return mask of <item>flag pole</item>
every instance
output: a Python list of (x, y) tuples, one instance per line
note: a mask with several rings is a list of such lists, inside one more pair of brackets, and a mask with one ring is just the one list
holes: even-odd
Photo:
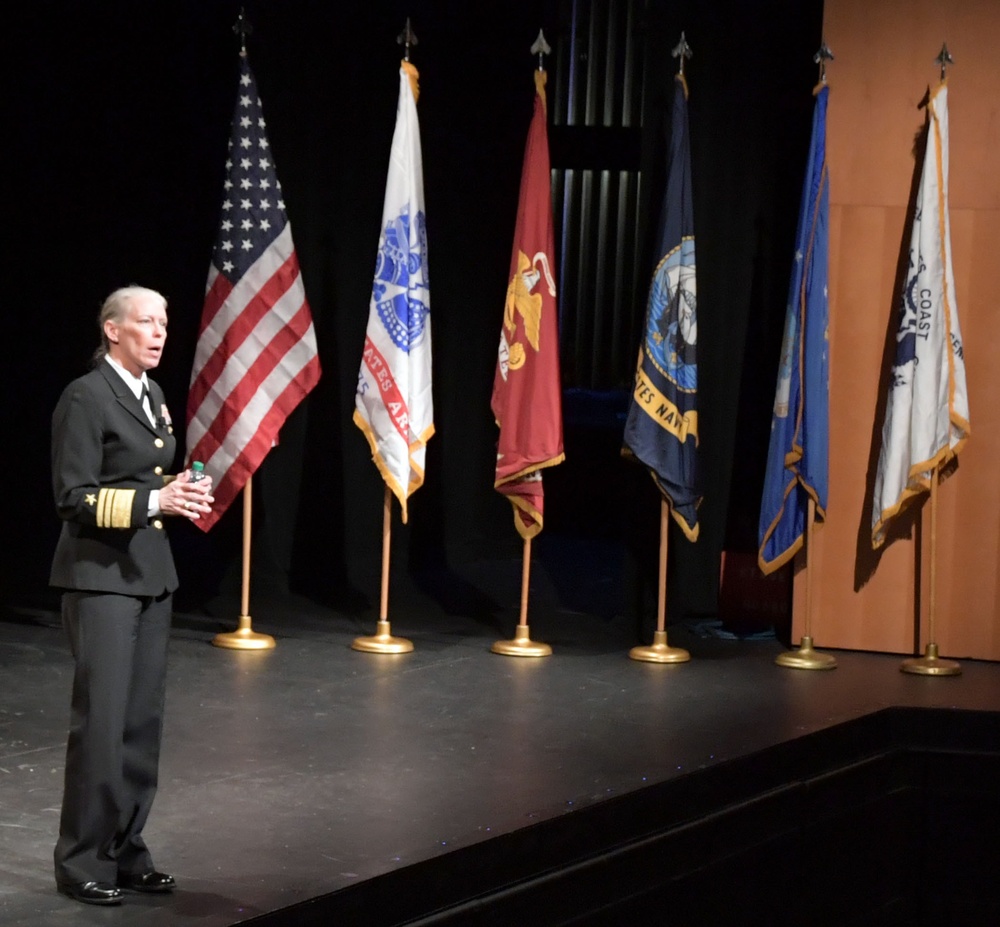
[(932, 470), (930, 492), (930, 563), (927, 643), (924, 656), (905, 659), (899, 668), (903, 672), (924, 675), (960, 675), (962, 666), (956, 661), (938, 658), (938, 645), (935, 639), (936, 601), (937, 593), (936, 587), (937, 505), (937, 491), (939, 472), (937, 463)]
[[(549, 354), (548, 366), (541, 368), (534, 359), (526, 365), (523, 340), (515, 340), (512, 347), (507, 341), (520, 331), (516, 317), (537, 314), (534, 339), (528, 335), (527, 342), (536, 354), (544, 342), (557, 351), (555, 288), (548, 264), (553, 252), (549, 160), (547, 136), (544, 56), (552, 52), (541, 29), (529, 52), (538, 58), (535, 76), (535, 107), (526, 147), (515, 235), (515, 252), (535, 271), (540, 260), (548, 282), (549, 308), (544, 309), (543, 287), (531, 295), (542, 273), (537, 271), (533, 283), (523, 276), (526, 267), (515, 264), (507, 295), (504, 326), (501, 330), (501, 347), (491, 403), (501, 434), (498, 449), (497, 488), (503, 491), (517, 485), (523, 490), (530, 485), (534, 489), (517, 504), (517, 491), (509, 495), (515, 510), (515, 524), (523, 539), (520, 614), (513, 639), (493, 642), (491, 651), (500, 655), (538, 657), (552, 655), (551, 645), (531, 640), (527, 618), (530, 587), (531, 539), (542, 527), (541, 469), (563, 461), (561, 412), (557, 417), (556, 441), (551, 430), (534, 448), (517, 473), (501, 475), (500, 462), (512, 447), (505, 443), (510, 432), (500, 422), (510, 425), (506, 413), (512, 410), (507, 390), (508, 376), (528, 376), (526, 391), (515, 395), (532, 397), (543, 400), (542, 393), (558, 393), (558, 354)], [(532, 223), (524, 225), (529, 203), (546, 202), (538, 218), (545, 219), (546, 233), (542, 241), (534, 240), (529, 244), (521, 238)], [(545, 199), (532, 199), (526, 191), (540, 191), (538, 166), (544, 164)], [(523, 431), (523, 417), (514, 434)], [(522, 250), (535, 254), (532, 262)], [(520, 360), (515, 362), (515, 350), (520, 350)], [(542, 370), (552, 376), (547, 382)], [(540, 342), (540, 330), (547, 331)], [(532, 300), (537, 300), (537, 307), (532, 308)]]
[(811, 620), (813, 589), (813, 572), (812, 551), (815, 523), (815, 499), (810, 495), (808, 499), (805, 547), (806, 551), (805, 580), (805, 600), (804, 631), (799, 649), (782, 653), (775, 658), (775, 664), (789, 668), (813, 670), (831, 669), (837, 667), (836, 659), (831, 655), (818, 652), (813, 649), (813, 640), (811, 634)]
[[(661, 216), (661, 258), (653, 273), (646, 316), (646, 332), (639, 351), (636, 380), (624, 432), (622, 454), (646, 465), (660, 491), (660, 503), (657, 625), (652, 645), (631, 648), (630, 659), (661, 663), (678, 663), (690, 660), (690, 653), (667, 643), (666, 614), (669, 520), (673, 513), (692, 542), (698, 539), (696, 510), (700, 493), (697, 472), (697, 411), (694, 405), (697, 383), (696, 345), (697, 327), (693, 212), (690, 206), (690, 159), (687, 108), (688, 88), (684, 73), (685, 60), (694, 55), (683, 31), (671, 54), (680, 61), (674, 84), (667, 180)], [(666, 374), (663, 364), (670, 365), (651, 333), (657, 329), (666, 332), (668, 327), (676, 330), (678, 338), (669, 342), (678, 373)], [(652, 412), (644, 395), (658, 395), (664, 409), (669, 408), (671, 421), (683, 419), (683, 428), (666, 428), (666, 422)]]
[(496, 641), (491, 646), (491, 652), (503, 655), (531, 657), (547, 656), (552, 654), (552, 648), (548, 644), (531, 640), (527, 620), (528, 602), (530, 583), (531, 549), (531, 537), (526, 537), (523, 541), (521, 594), (519, 622), (515, 630), (515, 637), (511, 640)]
[[(407, 519), (406, 499), (424, 480), (426, 442), (434, 433), (431, 384), (430, 317), (420, 136), (416, 109), (419, 72), (410, 62), (410, 50), (418, 43), (408, 17), (397, 42), (405, 48), (399, 71), (399, 92), (382, 216), (381, 231), (353, 419), (369, 440), (373, 458), (385, 482), (383, 505), (382, 559), (379, 616), (375, 635), (355, 638), (351, 648), (366, 652), (399, 654), (413, 651), (412, 641), (392, 636), (388, 616), (393, 489), (399, 497), (403, 524)], [(382, 316), (380, 307), (389, 307), (389, 317)], [(398, 305), (408, 307), (401, 318)]]
[[(277, 176), (272, 157), (227, 157), (223, 215), (210, 265), (187, 403), (187, 459), (206, 461), (215, 482), (216, 505), (212, 513), (195, 525), (208, 532), (242, 489), (243, 497), (243, 552), (241, 612), (238, 631), (216, 635), (212, 644), (230, 649), (267, 650), (276, 647), (273, 637), (253, 632), (249, 612), (252, 505), (252, 476), (276, 441), (278, 431), (294, 407), (313, 389), (321, 374), (314, 330)], [(244, 145), (256, 151), (269, 149), (261, 103), (247, 53), (246, 38), (252, 30), (242, 7), (233, 30), (240, 38), (239, 68), (241, 88), (231, 124), (230, 148), (233, 155)], [(261, 342), (233, 334), (250, 316), (269, 319), (257, 326), (256, 332), (274, 332)], [(254, 360), (263, 353), (274, 361), (274, 374), (260, 380), (252, 371)], [(274, 197), (232, 197), (230, 191), (269, 189)], [(270, 282), (279, 279), (284, 298), (274, 302)], [(232, 233), (237, 227), (246, 231), (236, 247)], [(260, 417), (244, 417), (244, 407), (260, 411)], [(294, 341), (284, 335), (295, 327)]]
[(252, 631), (249, 609), (249, 590), (251, 546), (252, 490), (252, 474), (246, 481), (243, 492), (243, 553), (241, 599), (241, 612), (237, 631), (217, 634), (212, 641), (213, 645), (229, 649), (246, 650), (267, 650), (274, 649), (276, 645), (275, 639), (269, 635)]
[(392, 492), (386, 483), (383, 506), (382, 565), (380, 592), (380, 608), (376, 634), (371, 636), (362, 636), (355, 639), (352, 644), (352, 649), (364, 652), (383, 653), (410, 653), (414, 648), (411, 640), (392, 636), (388, 616), (388, 602), (391, 542), (391, 508)]
[(666, 619), (667, 570), (669, 527), (669, 503), (661, 497), (660, 506), (660, 513), (657, 622), (653, 643), (647, 646), (637, 646), (632, 648), (629, 653), (630, 658), (639, 661), (663, 663), (677, 663), (690, 661), (690, 654), (686, 649), (670, 646), (667, 642)]
[[(928, 623), (928, 640), (923, 657), (915, 657), (903, 661), (900, 668), (902, 672), (924, 675), (957, 675), (961, 673), (961, 667), (958, 662), (939, 658), (938, 647), (935, 638), (936, 603), (937, 533), (937, 493), (939, 477), (939, 464), (935, 464), (931, 474), (930, 497), (930, 561)], [(954, 60), (944, 43), (940, 52), (935, 61), (939, 64), (941, 81), (946, 80), (946, 67)]]

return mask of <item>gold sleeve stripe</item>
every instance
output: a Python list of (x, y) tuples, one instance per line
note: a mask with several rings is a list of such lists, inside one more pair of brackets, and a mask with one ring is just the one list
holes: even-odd
[(131, 517), (135, 493), (135, 489), (99, 489), (96, 517), (97, 527), (126, 529), (131, 527)]

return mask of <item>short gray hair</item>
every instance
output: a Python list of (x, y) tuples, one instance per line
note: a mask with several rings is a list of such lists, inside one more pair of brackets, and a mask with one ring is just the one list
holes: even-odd
[(133, 284), (116, 290), (107, 297), (101, 307), (97, 320), (100, 333), (100, 343), (94, 353), (92, 361), (95, 366), (110, 352), (110, 346), (104, 328), (106, 321), (112, 321), (117, 324), (122, 323), (133, 300), (140, 297), (150, 297), (160, 302), (161, 306), (165, 309), (167, 305), (167, 300), (162, 294), (152, 289)]

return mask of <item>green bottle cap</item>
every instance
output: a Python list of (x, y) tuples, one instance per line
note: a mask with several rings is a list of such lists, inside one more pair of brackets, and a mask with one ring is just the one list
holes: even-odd
[(200, 461), (193, 461), (191, 465), (191, 469), (196, 472), (204, 472), (204, 463)]

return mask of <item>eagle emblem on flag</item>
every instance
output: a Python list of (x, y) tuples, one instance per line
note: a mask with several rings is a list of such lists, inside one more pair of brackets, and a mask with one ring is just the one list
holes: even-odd
[(505, 381), (509, 370), (517, 370), (524, 366), (526, 355), (523, 343), (510, 340), (515, 337), (518, 315), (523, 321), (524, 335), (535, 352), (539, 352), (541, 324), (544, 300), (542, 294), (535, 291), (544, 274), (548, 292), (553, 297), (557, 296), (548, 256), (541, 250), (531, 259), (522, 251), (518, 251), (518, 265), (507, 289), (503, 326), (498, 357), (501, 376)]
[(415, 222), (419, 251), (409, 251), (410, 233), (410, 219), (408, 211), (404, 206), (396, 219), (387, 223), (382, 235), (376, 261), (373, 289), (373, 295), (379, 319), (395, 345), (406, 353), (422, 339), (429, 308), (426, 301), (414, 294), (429, 289), (427, 268), (426, 227), (424, 213), (417, 212)]

